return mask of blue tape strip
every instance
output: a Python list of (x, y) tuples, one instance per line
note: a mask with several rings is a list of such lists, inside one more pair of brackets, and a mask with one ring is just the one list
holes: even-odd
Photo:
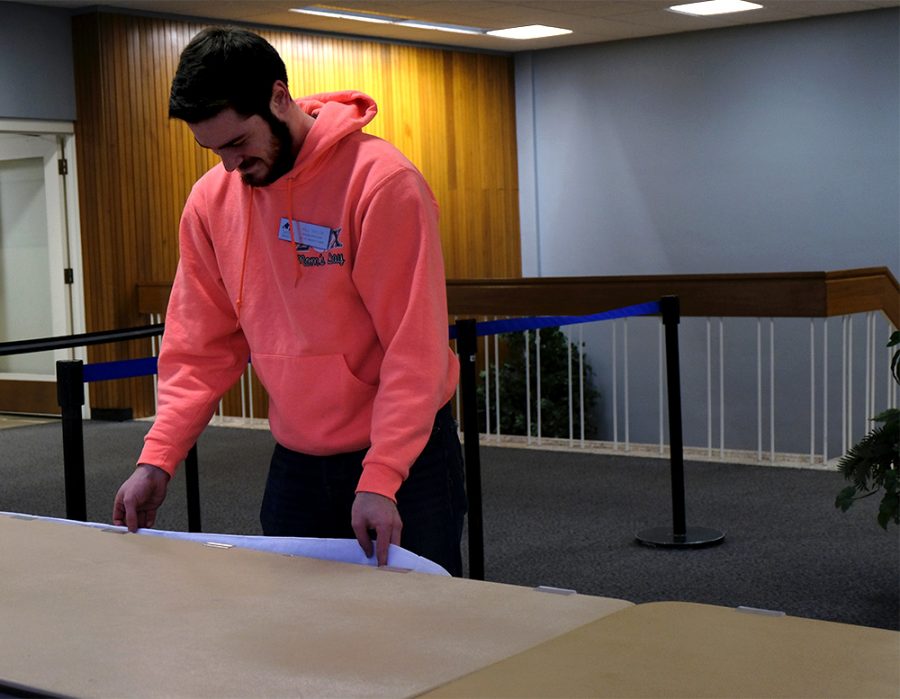
[[(612, 310), (595, 314), (580, 316), (562, 316), (517, 318), (476, 323), (476, 336), (494, 335), (507, 332), (516, 332), (606, 320), (634, 316), (658, 314), (661, 310), (659, 301), (653, 301)], [(456, 326), (450, 326), (450, 339), (456, 339)]]
[(83, 370), (84, 383), (91, 382), (157, 374), (157, 357), (148, 357), (137, 359), (89, 364), (84, 365)]

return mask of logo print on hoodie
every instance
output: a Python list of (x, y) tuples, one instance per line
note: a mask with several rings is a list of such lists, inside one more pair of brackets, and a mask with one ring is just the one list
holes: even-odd
[(293, 236), (291, 236), (291, 226), (287, 218), (282, 218), (279, 225), (278, 238), (287, 241), (293, 240), (296, 245), (298, 262), (305, 267), (314, 267), (330, 265), (344, 266), (345, 260), (343, 252), (336, 252), (336, 249), (344, 247), (339, 239), (342, 228), (331, 228), (297, 220), (293, 220)]

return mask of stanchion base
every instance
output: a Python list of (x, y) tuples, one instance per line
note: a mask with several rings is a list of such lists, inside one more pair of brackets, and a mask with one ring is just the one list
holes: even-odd
[(636, 534), (636, 539), (640, 544), (652, 547), (685, 548), (698, 548), (720, 544), (724, 539), (725, 533), (714, 529), (702, 527), (686, 527), (685, 535), (675, 535), (673, 528), (669, 527), (656, 527), (643, 530)]

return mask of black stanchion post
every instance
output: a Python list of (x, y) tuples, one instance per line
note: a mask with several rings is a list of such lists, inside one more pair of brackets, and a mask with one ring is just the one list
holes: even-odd
[(198, 457), (197, 446), (195, 443), (188, 453), (185, 459), (185, 472), (187, 499), (188, 527), (188, 532), (201, 532), (201, 518), (199, 484)]
[(678, 297), (668, 296), (661, 299), (660, 306), (664, 326), (666, 361), (671, 477), (672, 489), (673, 537), (676, 541), (685, 539), (686, 527), (684, 493), (683, 428), (682, 421), (680, 381), (680, 368), (678, 326), (680, 322), (680, 309)]
[(57, 393), (58, 403), (61, 409), (66, 510), (67, 519), (82, 521), (87, 521), (83, 437), (82, 411), (84, 398), (83, 362), (79, 360), (61, 360), (56, 363), (57, 373)]
[(685, 514), (683, 436), (678, 328), (680, 320), (680, 307), (678, 296), (667, 296), (660, 299), (660, 309), (665, 332), (665, 340), (669, 427), (673, 524), (671, 528), (657, 527), (638, 532), (635, 537), (639, 543), (650, 546), (671, 547), (699, 547), (721, 543), (725, 533), (704, 527), (687, 527)]
[(460, 384), (461, 390), (466, 478), (466, 488), (468, 500), (468, 531), (469, 577), (476, 580), (484, 580), (483, 522), (479, 438), (477, 415), (476, 365), (477, 351), (476, 320), (464, 319), (456, 321), (458, 351), (460, 363)]

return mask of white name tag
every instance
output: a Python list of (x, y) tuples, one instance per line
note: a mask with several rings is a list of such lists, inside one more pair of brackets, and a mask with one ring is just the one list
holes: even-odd
[[(293, 242), (307, 246), (321, 252), (329, 249), (329, 242), (332, 236), (332, 228), (295, 220), (293, 224)], [(290, 233), (291, 227), (287, 218), (283, 217), (280, 222), (278, 232), (278, 238), (287, 241), (292, 239)]]

